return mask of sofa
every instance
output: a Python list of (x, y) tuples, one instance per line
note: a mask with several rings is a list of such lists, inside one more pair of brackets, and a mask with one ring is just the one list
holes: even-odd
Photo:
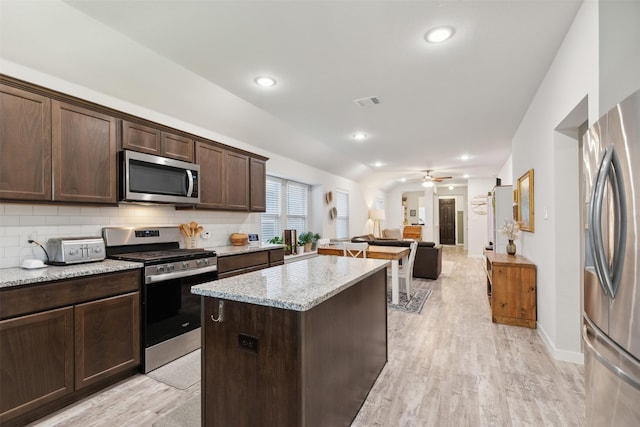
[[(437, 279), (441, 273), (442, 263), (442, 246), (437, 245), (433, 242), (418, 241), (418, 246), (414, 263), (413, 272), (413, 277), (420, 278)], [(351, 238), (351, 242), (365, 242), (370, 245), (387, 246), (402, 246), (409, 247), (413, 240), (404, 240), (381, 238), (376, 238), (371, 234)]]

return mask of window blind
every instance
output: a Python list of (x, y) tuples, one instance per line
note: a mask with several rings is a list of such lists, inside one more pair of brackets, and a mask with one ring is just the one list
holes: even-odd
[(262, 241), (266, 242), (270, 240), (274, 237), (282, 237), (281, 219), (282, 211), (282, 180), (273, 177), (267, 176), (266, 181), (266, 210), (261, 216), (261, 227)]
[(306, 231), (306, 227), (308, 211), (309, 186), (307, 185), (291, 181), (286, 181), (286, 201), (287, 206), (286, 213), (286, 228), (297, 230), (298, 235)]
[(283, 180), (272, 176), (267, 176), (266, 185), (266, 210), (261, 216), (261, 225), (262, 241), (268, 241), (274, 237), (282, 237), (284, 229), (293, 229), (297, 230), (298, 234), (307, 231), (307, 222), (309, 206), (309, 196), (310, 186), (299, 182)]
[(336, 208), (337, 212), (336, 223), (336, 236), (338, 239), (347, 238), (349, 237), (349, 194), (343, 191), (337, 190), (336, 193)]

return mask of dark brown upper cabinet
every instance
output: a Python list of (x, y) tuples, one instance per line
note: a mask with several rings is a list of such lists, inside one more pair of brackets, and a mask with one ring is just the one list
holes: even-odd
[(225, 208), (232, 210), (242, 210), (249, 211), (250, 187), (250, 176), (249, 171), (250, 169), (249, 156), (231, 151), (224, 151), (224, 158), (223, 175), (224, 188), (223, 197)]
[(195, 147), (195, 156), (196, 162), (200, 167), (200, 204), (196, 207), (208, 209), (224, 209), (223, 190), (223, 163), (225, 150), (218, 146), (205, 142), (197, 141)]
[(266, 208), (265, 186), (266, 182), (266, 164), (265, 160), (252, 157), (245, 154), (226, 149), (218, 145), (202, 141), (196, 141), (195, 148), (195, 155), (196, 163), (200, 165), (200, 175), (201, 203), (195, 207), (203, 209), (211, 209), (264, 212)]
[(159, 129), (134, 122), (122, 120), (122, 148), (189, 162), (194, 162), (194, 141), (189, 138), (163, 131)]
[(0, 83), (0, 199), (46, 201), (52, 198), (51, 148), (51, 102), (49, 98)]
[(250, 169), (250, 198), (251, 206), (250, 210), (254, 212), (266, 212), (266, 162), (262, 160), (254, 158), (251, 158)]
[(52, 131), (54, 190), (53, 201), (85, 203), (117, 203), (116, 121), (114, 117), (95, 111), (54, 100), (52, 104)]

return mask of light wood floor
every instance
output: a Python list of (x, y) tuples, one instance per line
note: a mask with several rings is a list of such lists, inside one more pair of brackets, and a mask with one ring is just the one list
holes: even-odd
[[(358, 427), (389, 426), (585, 426), (583, 366), (552, 360), (535, 330), (491, 323), (481, 259), (467, 257), (462, 248), (444, 247), (444, 258), (455, 262), (452, 275), (431, 282), (432, 293), (419, 316), (390, 310), (388, 316), (389, 360), (352, 425)], [(201, 391), (199, 383), (186, 390), (179, 390), (142, 375), (138, 375), (33, 424), (40, 426), (148, 426)]]

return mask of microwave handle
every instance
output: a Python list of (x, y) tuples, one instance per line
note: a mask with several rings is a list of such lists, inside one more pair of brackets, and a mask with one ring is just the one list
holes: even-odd
[(187, 169), (186, 171), (188, 180), (188, 185), (186, 197), (191, 197), (193, 190), (194, 183), (192, 171)]

